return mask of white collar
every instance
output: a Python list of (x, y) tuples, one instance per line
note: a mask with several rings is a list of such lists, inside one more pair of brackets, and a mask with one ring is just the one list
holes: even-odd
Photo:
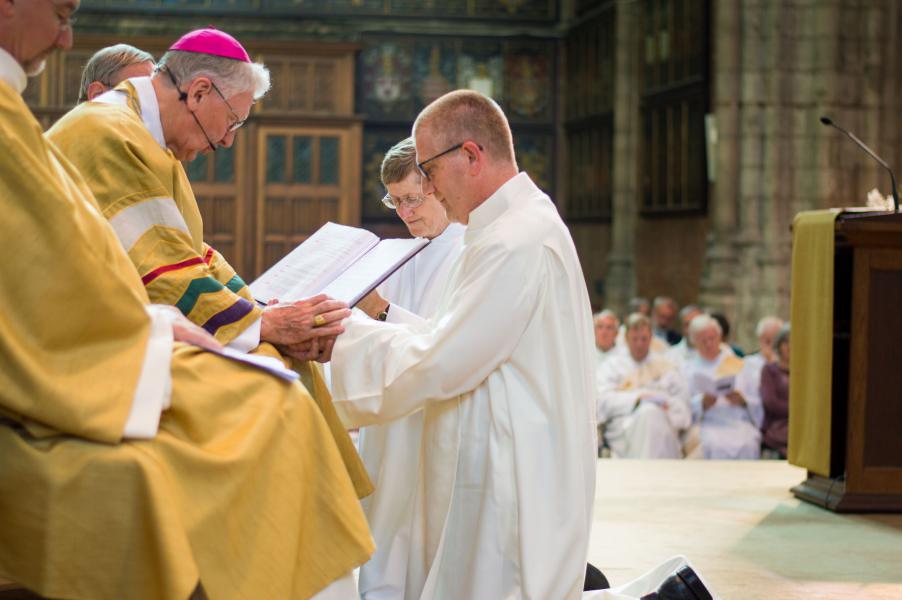
[(466, 228), (467, 227), (459, 223), (452, 222), (448, 224), (444, 230), (439, 235), (432, 239), (430, 245), (452, 243), (455, 241), (465, 233)]
[(0, 79), (8, 84), (20, 95), (24, 92), (27, 84), (27, 76), (24, 70), (17, 60), (8, 52), (4, 49), (0, 47)]
[[(141, 111), (142, 122), (162, 149), (166, 150), (166, 145), (162, 127), (158, 100), (150, 77), (136, 77), (128, 80), (132, 85), (137, 93)], [(93, 100), (97, 102), (127, 106), (128, 98), (124, 91), (116, 89), (107, 91)]]
[(550, 205), (550, 200), (533, 182), (526, 172), (521, 172), (509, 179), (484, 201), (469, 213), (468, 222), (466, 227), (465, 240), (469, 241), (477, 237), (480, 231), (492, 223), (514, 205), (522, 207), (528, 199), (538, 194), (545, 197)]

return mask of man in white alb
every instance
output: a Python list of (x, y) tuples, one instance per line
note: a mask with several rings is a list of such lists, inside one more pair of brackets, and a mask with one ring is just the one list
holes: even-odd
[(349, 426), (369, 426), (423, 410), (423, 433), (408, 552), (404, 598), (578, 598), (582, 592), (594, 494), (595, 464), (594, 367), (591, 313), (585, 283), (571, 237), (550, 199), (523, 173), (518, 173), (508, 121), (495, 102), (474, 91), (460, 90), (437, 99), (418, 116), (413, 129), (424, 192), (437, 192), (451, 220), (467, 225), (463, 247), (433, 318), (415, 323), (392, 324), (354, 315), (333, 351), (335, 404)]
[(614, 312), (608, 309), (605, 309), (595, 314), (593, 318), (594, 323), (595, 341), (597, 353), (597, 367), (601, 367), (605, 361), (618, 353), (620, 353), (621, 349), (617, 342), (618, 333), (620, 325), (620, 320)]
[[(416, 168), (416, 149), (412, 138), (407, 138), (394, 146), (387, 152), (381, 166), (381, 179), (388, 192), (382, 202), (396, 211), (412, 236), (429, 238), (431, 243), (388, 279), (379, 289), (362, 300), (357, 306), (371, 317), (394, 323), (404, 323), (412, 314), (427, 319), (434, 315), (452, 265), (461, 251), (465, 227), (458, 223), (450, 223), (444, 208), (433, 193), (423, 194), (420, 175)], [(387, 600), (404, 597), (410, 532), (419, 463), (424, 411), (418, 411), (396, 421), (361, 428), (358, 440), (359, 451), (376, 491), (362, 502), (377, 548), (372, 558), (360, 569), (359, 592), (363, 600)]]
[[(759, 394), (760, 381), (754, 380), (754, 368), (733, 353), (731, 349), (722, 343), (721, 326), (712, 316), (705, 314), (694, 317), (690, 325), (689, 333), (697, 354), (683, 365), (683, 373), (688, 383), (693, 416), (694, 430), (687, 443), (687, 456), (714, 459), (757, 459), (760, 455), (761, 426), (764, 414)], [(696, 446), (696, 438), (701, 446)]]
[(691, 425), (691, 417), (686, 384), (678, 368), (663, 354), (650, 352), (652, 326), (648, 317), (635, 313), (628, 318), (626, 325), (626, 340), (629, 352), (614, 357), (604, 363), (598, 373), (598, 421), (603, 424), (604, 438), (614, 457), (624, 458), (683, 458), (679, 433)]

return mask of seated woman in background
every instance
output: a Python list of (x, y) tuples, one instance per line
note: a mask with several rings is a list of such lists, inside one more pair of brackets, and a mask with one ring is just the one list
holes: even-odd
[(765, 413), (763, 424), (762, 458), (786, 458), (788, 426), (789, 392), (790, 323), (786, 323), (775, 336), (773, 344), (777, 360), (764, 366), (761, 373), (761, 384), (760, 391)]

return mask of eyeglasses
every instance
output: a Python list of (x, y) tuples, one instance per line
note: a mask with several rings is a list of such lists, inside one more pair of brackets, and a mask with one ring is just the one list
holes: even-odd
[(234, 132), (245, 124), (247, 119), (240, 119), (224, 95), (215, 83), (211, 79), (211, 84), (213, 88), (226, 105), (231, 114), (232, 119), (232, 123), (228, 128), (227, 133)]
[(382, 199), (383, 204), (390, 209), (394, 210), (398, 210), (402, 205), (409, 209), (415, 209), (422, 205), (426, 198), (425, 195), (420, 195), (397, 198), (392, 196), (391, 194), (386, 194)]
[[(419, 172), (425, 179), (430, 180), (429, 174), (425, 169), (425, 165), (439, 158), (462, 148), (466, 142), (461, 142), (427, 159), (420, 162), (416, 165)], [(483, 147), (477, 144), (478, 148), (482, 151)]]
[[(234, 119), (233, 123), (229, 126), (226, 133), (233, 132), (245, 124), (246, 120), (240, 120), (234, 110), (214, 82), (211, 79), (211, 85), (226, 105), (231, 114)], [(179, 94), (179, 100), (187, 104), (187, 93), (180, 88), (176, 78), (168, 66), (158, 66), (157, 70), (165, 70), (175, 88)], [(193, 118), (205, 137), (212, 152), (215, 152), (217, 148), (198, 119), (194, 112), (189, 111)]]

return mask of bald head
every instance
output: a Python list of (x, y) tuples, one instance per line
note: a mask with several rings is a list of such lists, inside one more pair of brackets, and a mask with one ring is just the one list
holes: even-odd
[[(470, 140), (481, 146), (489, 157), (496, 161), (515, 162), (512, 136), (506, 116), (494, 100), (472, 90), (457, 90), (444, 95), (426, 107), (418, 116), (413, 127), (414, 138), (421, 131), (427, 131), (435, 144), (443, 149)], [(420, 161), (429, 157), (419, 157)]]
[(469, 223), (469, 214), (518, 173), (510, 128), (504, 113), (492, 99), (470, 90), (457, 90), (441, 97), (425, 108), (416, 119), (413, 129), (416, 151), (417, 166), (423, 177), (423, 193), (436, 193), (450, 220), (465, 224)]

